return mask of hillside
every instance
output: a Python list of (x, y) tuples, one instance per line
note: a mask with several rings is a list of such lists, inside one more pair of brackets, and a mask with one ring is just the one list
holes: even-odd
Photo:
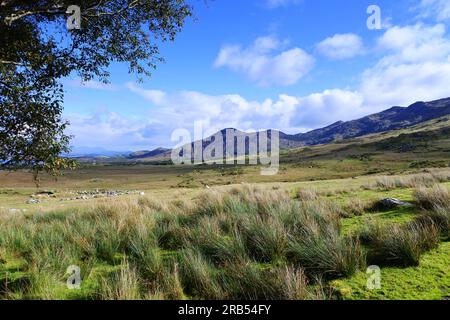
[[(417, 102), (407, 107), (393, 107), (387, 110), (355, 120), (344, 122), (340, 121), (326, 127), (308, 132), (294, 135), (290, 135), (280, 132), (280, 149), (294, 149), (306, 146), (314, 146), (339, 141), (343, 141), (378, 133), (396, 131), (408, 128), (412, 128), (420, 123), (424, 124), (433, 119), (439, 119), (445, 122), (445, 116), (450, 115), (450, 98), (428, 102)], [(225, 149), (228, 144), (226, 136), (226, 128), (203, 141), (203, 149), (215, 140), (214, 136), (222, 136), (224, 143), (224, 155)], [(171, 153), (165, 148), (163, 152), (158, 152), (159, 148), (154, 151), (160, 159), (162, 155), (169, 157)], [(230, 128), (236, 137), (246, 136), (245, 132)], [(268, 136), (270, 141), (272, 130), (268, 130)], [(246, 154), (249, 151), (248, 142), (246, 144)], [(405, 145), (400, 148), (412, 148)], [(260, 134), (266, 132), (257, 132), (256, 137)], [(151, 158), (150, 156), (140, 158)], [(137, 158), (130, 157), (132, 160)]]
[(315, 145), (327, 143), (341, 139), (347, 139), (367, 135), (372, 133), (376, 133), (400, 129), (409, 127), (429, 120), (438, 118), (450, 114), (450, 98), (428, 102), (417, 102), (406, 108), (402, 107), (393, 107), (387, 110), (361, 118), (361, 119), (345, 122), (337, 122), (329, 126), (306, 133), (285, 137), (302, 143), (305, 145)]
[[(439, 119), (444, 122), (447, 120), (446, 116), (450, 116), (450, 98), (427, 102), (417, 102), (407, 107), (402, 107), (396, 106), (379, 113), (374, 114), (355, 120), (345, 122), (341, 121), (332, 124), (326, 127), (314, 130), (306, 133), (302, 133), (291, 135), (279, 132), (280, 140), (280, 148), (283, 150), (289, 150), (309, 146), (314, 146), (336, 142), (341, 142), (378, 133), (394, 132), (402, 129), (413, 128), (421, 124), (426, 124), (431, 120)], [(149, 151), (147, 150), (134, 152), (126, 156), (105, 155), (101, 160), (106, 162), (129, 161), (145, 162), (150, 161), (162, 161), (169, 160), (171, 155), (171, 149), (165, 148), (159, 148)], [(224, 154), (228, 143), (226, 133), (227, 129), (223, 129), (215, 134), (203, 140), (202, 145), (203, 149), (215, 141), (215, 137), (221, 137), (224, 142)], [(243, 137), (249, 134), (233, 128), (230, 129), (235, 137)], [(89, 156), (82, 157), (78, 154), (78, 158), (82, 161), (99, 160), (99, 153), (95, 157)], [(271, 134), (274, 130), (268, 130), (269, 144), (270, 145)], [(249, 149), (248, 142), (246, 142), (246, 153), (249, 154)], [(261, 134), (267, 132), (256, 132), (256, 138)], [(192, 142), (192, 147), (196, 146), (196, 142)], [(402, 148), (408, 148), (404, 144)], [(235, 145), (237, 141), (232, 141)]]

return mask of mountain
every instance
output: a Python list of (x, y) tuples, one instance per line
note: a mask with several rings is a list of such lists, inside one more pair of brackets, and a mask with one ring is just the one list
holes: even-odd
[(393, 107), (387, 110), (361, 118), (361, 119), (345, 122), (337, 122), (329, 126), (306, 133), (288, 136), (286, 138), (308, 146), (328, 143), (337, 140), (353, 138), (370, 134), (394, 130), (406, 128), (423, 122), (450, 114), (450, 98), (428, 102), (417, 102), (407, 107)]
[(73, 147), (71, 152), (67, 155), (64, 155), (73, 158), (78, 158), (85, 157), (89, 158), (102, 157), (121, 157), (126, 156), (131, 152), (129, 151), (111, 151), (100, 147), (96, 148), (88, 147)]
[[(291, 135), (279, 132), (281, 149), (291, 149), (306, 146), (312, 146), (359, 137), (371, 134), (401, 129), (411, 127), (418, 124), (450, 114), (450, 98), (428, 102), (417, 102), (407, 107), (402, 107), (396, 106), (384, 111), (355, 120), (345, 122), (339, 121), (328, 126), (305, 133)], [(227, 143), (226, 138), (226, 128), (203, 141), (203, 148), (207, 147), (214, 140), (213, 136), (221, 135), (224, 142), (224, 154)], [(248, 135), (244, 132), (231, 128), (235, 136), (243, 136)], [(255, 133), (257, 137), (262, 133), (268, 133), (269, 141), (270, 146), (271, 133), (275, 130), (268, 130)], [(247, 141), (245, 148), (247, 154), (249, 147)], [(192, 145), (194, 147), (195, 141)]]
[[(407, 107), (396, 106), (381, 112), (374, 114), (355, 120), (345, 122), (339, 121), (328, 126), (305, 133), (295, 134), (291, 135), (279, 132), (281, 149), (292, 149), (307, 146), (313, 146), (343, 140), (355, 138), (371, 134), (385, 132), (395, 130), (408, 128), (427, 121), (445, 116), (450, 114), (450, 98), (437, 100), (428, 102), (417, 102)], [(111, 153), (101, 152), (98, 148), (96, 153), (90, 152), (91, 156), (112, 156), (121, 157), (126, 154), (126, 159), (131, 160), (144, 161), (151, 160), (170, 159), (172, 149), (160, 148), (151, 151), (145, 150), (132, 153)], [(226, 136), (227, 129), (223, 129), (212, 136), (201, 141), (203, 149), (215, 141), (215, 136), (218, 137), (221, 135), (224, 142), (224, 152), (228, 143)], [(255, 133), (257, 137), (262, 133), (267, 133), (270, 145), (271, 134), (275, 130), (268, 130)], [(235, 136), (247, 136), (245, 132), (230, 128)], [(249, 145), (247, 141), (245, 148), (248, 154)], [(197, 142), (194, 142), (190, 145), (195, 146)]]
[(160, 156), (162, 156), (168, 153), (170, 154), (171, 149), (163, 148), (158, 148), (151, 151), (143, 150), (145, 151), (139, 151), (132, 153), (127, 157), (130, 159), (139, 159), (152, 158)]

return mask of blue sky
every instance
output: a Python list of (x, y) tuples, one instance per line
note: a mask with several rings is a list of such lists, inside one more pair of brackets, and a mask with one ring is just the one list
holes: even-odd
[[(418, 100), (430, 100), (450, 96), (450, 1), (438, 0), (209, 0), (206, 6), (203, 0), (193, 0), (196, 20), (189, 20), (174, 42), (161, 45), (161, 53), (167, 62), (159, 65), (152, 77), (138, 84), (135, 76), (128, 74), (126, 65), (117, 64), (111, 65), (111, 84), (106, 85), (93, 81), (83, 84), (75, 77), (65, 79), (65, 116), (71, 123), (70, 131), (75, 137), (72, 143), (76, 150), (82, 148), (102, 148), (110, 150), (136, 150), (175, 145), (170, 136), (175, 129), (192, 130), (194, 123), (202, 122), (206, 135), (226, 127), (235, 127), (242, 130), (277, 129), (290, 133), (304, 132), (340, 120), (349, 120), (388, 108), (393, 105), (407, 105)], [(377, 5), (381, 8), (382, 30), (368, 30), (366, 22), (369, 16), (366, 11), (369, 5)]]

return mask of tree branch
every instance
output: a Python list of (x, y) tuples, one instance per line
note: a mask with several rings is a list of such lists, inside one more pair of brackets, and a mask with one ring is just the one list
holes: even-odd
[(5, 60), (0, 60), (0, 64), (10, 64), (18, 66), (25, 66), (25, 64), (17, 62)]
[(42, 14), (66, 14), (65, 10), (61, 7), (58, 8), (57, 8), (42, 10), (33, 11), (31, 10), (27, 11), (23, 11), (11, 14), (11, 15), (6, 17), (4, 21), (8, 25), (10, 25), (16, 21), (25, 17), (33, 15)]
[(140, 1), (138, 0), (131, 0), (133, 1), (127, 3), (127, 5), (123, 8), (119, 10), (111, 12), (99, 12), (95, 14), (86, 14), (86, 12), (99, 6), (99, 5), (90, 8), (85, 11), (84, 11), (82, 15), (86, 17), (95, 17), (106, 16), (119, 15), (129, 9), (134, 8), (138, 5)]

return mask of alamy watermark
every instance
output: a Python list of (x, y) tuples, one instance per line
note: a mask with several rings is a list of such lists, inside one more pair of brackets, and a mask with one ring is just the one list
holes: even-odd
[(382, 25), (381, 8), (377, 5), (370, 5), (367, 9), (367, 14), (371, 15), (368, 17), (367, 22), (367, 28), (370, 30), (380, 30), (382, 29)]
[(366, 273), (370, 275), (368, 279), (367, 278), (367, 283), (366, 285), (368, 290), (377, 290), (381, 289), (381, 270), (379, 266), (374, 265), (367, 267)]
[(71, 290), (81, 289), (81, 268), (75, 265), (72, 265), (67, 268), (66, 274), (70, 274), (66, 282), (67, 288)]
[[(381, 8), (377, 5), (370, 5), (367, 9), (367, 13), (371, 16), (367, 19), (367, 28), (370, 30), (382, 30), (382, 25)], [(77, 5), (71, 5), (67, 8), (66, 13), (70, 15), (67, 19), (66, 25), (68, 30), (81, 29), (81, 8)]]
[(261, 175), (276, 175), (279, 170), (279, 154), (280, 148), (279, 135), (279, 131), (271, 130), (244, 132), (233, 129), (227, 129), (220, 131), (208, 138), (204, 138), (203, 126), (201, 122), (194, 122), (194, 138), (187, 129), (177, 129), (172, 134), (171, 140), (178, 143), (172, 151), (171, 155), (172, 163), (180, 165), (221, 164), (224, 165), (261, 165)]
[(79, 6), (75, 5), (71, 5), (67, 8), (66, 13), (70, 15), (67, 19), (66, 25), (68, 30), (72, 30), (77, 29), (77, 30), (81, 29), (81, 9)]

